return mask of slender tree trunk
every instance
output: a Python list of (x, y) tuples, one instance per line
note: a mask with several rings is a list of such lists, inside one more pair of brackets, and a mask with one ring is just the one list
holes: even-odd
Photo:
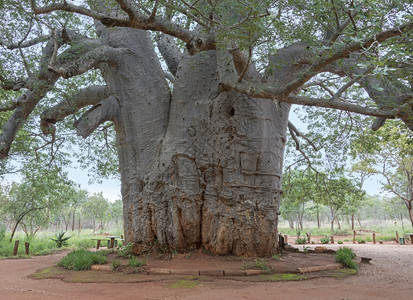
[(319, 230), (321, 227), (321, 223), (319, 209), (318, 204), (317, 206), (316, 212), (317, 214), (317, 226)]
[(288, 219), (289, 227), (290, 229), (294, 229), (294, 221), (292, 219)]
[(9, 242), (10, 240), (10, 243), (13, 239), (15, 233), (20, 222), (21, 222), (22, 218), (19, 218), (16, 222), (13, 228)]
[(74, 207), (73, 211), (72, 222), (71, 231), (73, 232), (75, 228), (75, 219), (76, 211), (76, 207)]
[(412, 205), (413, 199), (409, 201), (405, 201), (408, 211), (409, 217), (412, 227), (413, 227), (413, 218)]
[(354, 230), (354, 214), (352, 214), (351, 219), (351, 228), (353, 232)]
[(338, 215), (336, 218), (336, 219), (339, 231), (340, 229), (341, 231), (341, 226)]
[(331, 233), (334, 233), (334, 222), (336, 218), (336, 213), (332, 207), (330, 207), (331, 215)]

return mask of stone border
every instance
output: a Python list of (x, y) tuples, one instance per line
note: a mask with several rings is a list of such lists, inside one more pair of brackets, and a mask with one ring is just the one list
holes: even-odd
[[(256, 275), (265, 274), (265, 272), (261, 270), (252, 269), (246, 270), (202, 270), (178, 269), (150, 268), (146, 273), (146, 275), (178, 275), (201, 276), (223, 277), (228, 276), (252, 276)], [(320, 266), (312, 266), (308, 267), (298, 268), (298, 272), (302, 274), (307, 273), (330, 270), (339, 269), (345, 267), (340, 263), (336, 263)], [(107, 265), (92, 265), (90, 270), (99, 271), (112, 271), (111, 266)]]

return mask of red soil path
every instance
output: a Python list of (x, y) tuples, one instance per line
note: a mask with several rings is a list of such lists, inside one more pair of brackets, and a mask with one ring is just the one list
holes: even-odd
[[(295, 282), (244, 282), (222, 279), (204, 282), (193, 288), (184, 288), (174, 289), (163, 282), (125, 283), (70, 283), (57, 279), (34, 280), (27, 277), (40, 268), (51, 266), (61, 258), (64, 254), (36, 257), (30, 259), (0, 260), (0, 299), (124, 299), (289, 299), (364, 299), (413, 299), (413, 245), (377, 245), (365, 244), (363, 245), (345, 245), (353, 248), (358, 256), (364, 256), (373, 258), (371, 265), (363, 265), (359, 274), (345, 279), (321, 278)], [(328, 248), (339, 248), (335, 244)]]

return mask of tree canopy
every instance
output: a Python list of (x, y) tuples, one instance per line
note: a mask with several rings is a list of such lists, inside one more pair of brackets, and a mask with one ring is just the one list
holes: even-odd
[[(106, 95), (103, 87), (91, 86), (87, 89), (79, 90), (87, 81), (92, 84), (102, 82), (96, 72), (88, 72), (105, 60), (105, 51), (111, 51), (100, 44), (90, 21), (99, 21), (106, 27), (130, 27), (159, 33), (158, 42), (160, 53), (168, 46), (176, 45), (169, 38), (177, 38), (177, 45), (184, 45), (190, 54), (213, 49), (221, 52), (220, 84), (223, 90), (236, 90), (254, 97), (295, 104), (334, 108), (378, 117), (373, 126), (377, 130), (386, 118), (401, 118), (412, 130), (412, 44), (411, 40), (412, 20), (412, 4), (408, 1), (296, 1), (131, 1), (127, 0), (107, 1), (9, 1), (2, 1), (0, 6), (4, 14), (1, 23), (0, 107), (1, 115), (0, 156), (5, 157), (11, 153), (23, 153), (29, 144), (30, 149), (38, 149), (46, 144), (58, 145), (51, 150), (52, 154), (64, 139), (62, 135), (48, 139), (38, 136), (27, 142), (27, 137), (37, 133), (34, 122), (43, 111), (41, 124), (44, 133), (54, 133), (54, 124), (70, 114), (82, 113), (82, 108), (95, 103), (88, 103), (89, 96), (99, 94), (102, 100)], [(264, 78), (276, 68), (281, 68), (292, 52), (295, 56), (295, 65), (298, 70), (293, 77), (287, 75), (276, 82), (263, 84), (257, 78)], [(103, 158), (96, 164), (100, 170), (111, 168)], [(271, 55), (285, 51), (286, 57), (278, 57), (274, 62)], [(173, 73), (173, 62), (166, 57), (166, 62)], [(104, 128), (98, 140), (102, 141), (107, 134)], [(75, 77), (85, 73), (84, 77)]]

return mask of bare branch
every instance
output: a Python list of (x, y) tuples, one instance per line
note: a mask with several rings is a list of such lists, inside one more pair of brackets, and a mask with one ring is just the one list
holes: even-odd
[(319, 151), (319, 150), (315, 145), (307, 136), (303, 134), (296, 128), (292, 122), (288, 121), (288, 127), (291, 132), (291, 130), (297, 135), (295, 136), (301, 137), (309, 143), (315, 151)]
[(288, 126), (288, 127), (290, 134), (294, 141), (296, 145), (296, 150), (299, 151), (307, 162), (309, 167), (317, 173), (319, 172), (312, 166), (312, 165), (311, 161), (304, 151), (301, 149), (299, 141), (296, 136), (296, 134), (292, 127), (296, 128), (294, 126), (290, 126), (290, 124), (293, 125), (289, 121)]
[(133, 18), (117, 18), (104, 14), (98, 13), (83, 7), (70, 4), (64, 1), (62, 4), (51, 4), (51, 5), (39, 8), (36, 5), (35, 0), (31, 0), (32, 10), (34, 14), (45, 14), (57, 11), (65, 11), (72, 12), (90, 17), (101, 22), (104, 26), (113, 27), (117, 26), (122, 27), (127, 27), (162, 32), (178, 38), (187, 43), (189, 43), (193, 40), (197, 41), (199, 38), (203, 41), (196, 46), (199, 51), (207, 50), (215, 48), (215, 40), (210, 36), (199, 35), (199, 37), (195, 37), (193, 32), (189, 30), (180, 27), (173, 22), (155, 17), (153, 20), (148, 20), (147, 16), (142, 14), (136, 10), (128, 9), (126, 13), (133, 13)]

